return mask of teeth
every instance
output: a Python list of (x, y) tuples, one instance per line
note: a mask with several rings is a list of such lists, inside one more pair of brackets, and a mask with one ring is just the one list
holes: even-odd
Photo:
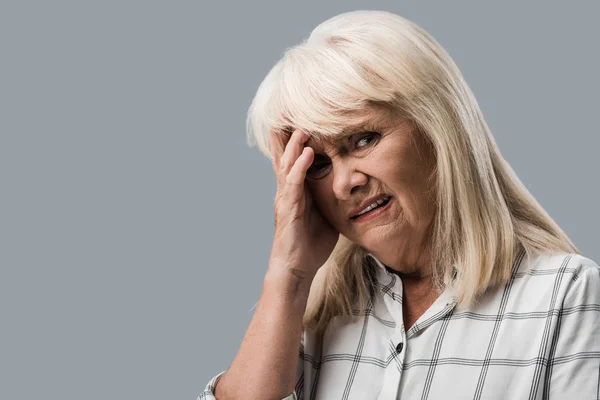
[(386, 197), (386, 198), (381, 199), (376, 202), (373, 203), (357, 214), (356, 217), (366, 213), (377, 207), (386, 202), (389, 198), (390, 197)]

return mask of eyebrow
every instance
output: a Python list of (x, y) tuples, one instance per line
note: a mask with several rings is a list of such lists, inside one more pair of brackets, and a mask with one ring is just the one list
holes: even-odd
[(343, 138), (347, 138), (356, 134), (366, 131), (367, 122), (361, 122), (361, 123), (350, 125), (343, 128), (342, 129), (338, 135), (339, 137)]
[[(343, 127), (338, 134), (336, 134), (331, 142), (335, 147), (339, 147), (347, 142), (351, 137), (364, 132), (369, 131), (366, 129), (368, 122), (362, 122), (354, 124)], [(320, 141), (327, 140), (327, 138), (319, 135), (318, 140)]]

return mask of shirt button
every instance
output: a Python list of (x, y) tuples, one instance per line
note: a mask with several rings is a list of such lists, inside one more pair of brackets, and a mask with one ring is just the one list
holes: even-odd
[(403, 343), (401, 342), (396, 346), (396, 350), (399, 355), (403, 349)]

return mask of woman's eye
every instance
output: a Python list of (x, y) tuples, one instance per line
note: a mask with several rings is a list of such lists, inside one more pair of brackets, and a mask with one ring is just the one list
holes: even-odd
[(360, 139), (356, 142), (355, 146), (358, 148), (361, 148), (366, 146), (376, 139), (378, 138), (379, 134), (375, 133), (370, 133), (360, 137)]
[(308, 178), (315, 179), (320, 179), (324, 177), (329, 171), (330, 163), (324, 156), (319, 155), (315, 155), (315, 159), (311, 165), (308, 169), (306, 174)]

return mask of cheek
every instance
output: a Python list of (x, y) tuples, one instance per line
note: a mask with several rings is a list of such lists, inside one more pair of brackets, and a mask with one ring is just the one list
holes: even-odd
[(425, 175), (420, 173), (417, 169), (409, 167), (405, 165), (397, 165), (395, 169), (387, 169), (388, 173), (380, 179), (389, 187), (390, 187), (396, 196), (400, 206), (409, 215), (415, 217), (424, 212), (425, 208), (429, 208), (428, 204), (431, 200), (428, 194), (429, 188), (429, 184)]
[(314, 202), (319, 210), (323, 213), (326, 218), (330, 219), (332, 216), (334, 194), (330, 186), (328, 186), (324, 179), (319, 181), (308, 181), (308, 186), (312, 197)]
[(432, 213), (435, 212), (435, 199), (431, 190), (431, 188), (426, 176), (415, 174), (409, 179), (403, 180), (403, 184), (398, 187), (399, 202), (409, 217), (414, 221), (425, 221), (430, 219)]

